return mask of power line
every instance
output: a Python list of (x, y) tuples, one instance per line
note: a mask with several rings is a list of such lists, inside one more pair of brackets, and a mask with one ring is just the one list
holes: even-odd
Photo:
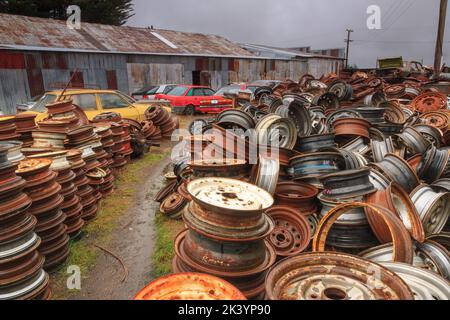
[(390, 27), (391, 27), (396, 23), (397, 23), (400, 18), (418, 1), (416, 0), (415, 0), (413, 1), (406, 7), (405, 8), (400, 14), (389, 26), (386, 30), (386, 31), (390, 29)]

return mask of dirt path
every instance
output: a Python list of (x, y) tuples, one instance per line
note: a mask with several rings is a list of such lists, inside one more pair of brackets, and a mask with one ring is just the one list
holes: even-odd
[[(158, 205), (154, 203), (153, 197), (165, 183), (163, 173), (170, 163), (170, 156), (166, 154), (164, 159), (144, 172), (146, 176), (138, 194), (134, 206), (119, 219), (113, 239), (106, 249), (111, 251), (122, 259), (128, 270), (128, 278), (122, 283), (124, 272), (120, 262), (109, 254), (102, 251), (88, 275), (87, 279), (83, 279), (81, 291), (70, 298), (72, 299), (95, 300), (120, 300), (133, 298), (139, 290), (152, 280), (152, 264), (151, 259), (154, 248), (155, 234), (154, 223), (155, 213), (158, 209)], [(167, 151), (171, 144), (168, 142), (161, 146), (161, 150)]]

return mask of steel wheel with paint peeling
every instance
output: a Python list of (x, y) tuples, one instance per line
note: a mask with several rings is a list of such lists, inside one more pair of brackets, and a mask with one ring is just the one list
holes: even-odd
[(283, 206), (274, 206), (265, 212), (275, 220), (275, 228), (269, 236), (268, 238), (274, 247), (278, 256), (282, 257), (293, 256), (303, 252), (309, 245), (311, 238), (311, 232), (309, 222), (295, 210), (289, 207)]
[(450, 216), (450, 193), (447, 192), (443, 193), (435, 192), (432, 188), (424, 184), (422, 184), (411, 192), (410, 196), (417, 210), (422, 221), (426, 236), (434, 234), (439, 234), (443, 229)]
[(280, 169), (280, 163), (278, 159), (271, 159), (260, 155), (259, 158), (258, 164), (254, 165), (250, 179), (250, 182), (254, 183), (257, 186), (267, 191), (272, 195), (276, 192), (275, 191), (279, 177)]
[(440, 244), (430, 240), (428, 240), (421, 244), (417, 244), (418, 248), (424, 253), (436, 264), (438, 271), (446, 280), (450, 280), (450, 256), (446, 248), (441, 245)]
[[(365, 259), (378, 263), (389, 262), (393, 262), (393, 248), (392, 243), (388, 243), (390, 244), (386, 244), (370, 248), (364, 251), (359, 253), (358, 255)], [(430, 255), (419, 248), (415, 244), (414, 250), (414, 254), (413, 261), (410, 265), (433, 272), (439, 275), (441, 274), (438, 265), (434, 261)]]
[(416, 173), (406, 161), (398, 156), (394, 154), (387, 154), (384, 158), (382, 162), (369, 164), (374, 168), (378, 170), (392, 181), (395, 182), (405, 189), (406, 192), (411, 192), (415, 187), (419, 185), (419, 179)]
[(232, 214), (254, 214), (261, 213), (271, 207), (274, 201), (271, 195), (266, 191), (254, 185), (237, 180), (225, 178), (203, 178), (192, 181), (188, 184), (187, 188), (194, 201), (204, 208), (213, 211)]
[(413, 293), (404, 281), (393, 272), (382, 266), (355, 256), (337, 253), (323, 252), (325, 253), (310, 253), (288, 258), (279, 262), (271, 268), (266, 278), (266, 297), (270, 300), (414, 300)]
[(224, 280), (210, 275), (194, 273), (179, 273), (160, 278), (150, 283), (137, 294), (134, 300), (246, 300), (245, 296), (236, 288), (232, 285)]
[(255, 128), (258, 138), (258, 143), (264, 145), (277, 147), (282, 148), (293, 149), (296, 143), (298, 134), (294, 123), (291, 119), (287, 118), (283, 118), (278, 115), (274, 114), (269, 114), (261, 119), (258, 123)]
[(386, 262), (381, 264), (394, 272), (402, 278), (412, 290), (415, 298), (415, 300), (450, 300), (450, 284), (445, 280), (434, 273), (403, 263), (390, 263)]
[(399, 218), (392, 212), (384, 208), (360, 202), (354, 202), (352, 203), (343, 204), (329, 211), (325, 217), (321, 220), (314, 238), (312, 248), (314, 252), (321, 252), (325, 251), (327, 238), (330, 230), (336, 220), (342, 215), (351, 209), (361, 208), (370, 209), (376, 214), (384, 220), (390, 230), (394, 245), (394, 260), (400, 262), (412, 263), (413, 259), (413, 244), (409, 233)]
[(295, 126), (297, 130), (298, 137), (305, 137), (310, 135), (312, 130), (312, 121), (310, 113), (303, 103), (296, 99), (290, 103), (288, 107), (288, 117), (294, 121)]

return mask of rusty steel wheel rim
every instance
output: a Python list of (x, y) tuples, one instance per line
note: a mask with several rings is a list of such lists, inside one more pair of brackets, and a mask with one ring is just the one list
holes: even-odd
[(439, 234), (443, 229), (450, 216), (450, 193), (446, 192), (436, 192), (430, 187), (424, 184), (420, 184), (416, 189), (411, 192), (410, 197), (416, 208), (422, 222), (426, 237), (433, 234)]
[(283, 118), (275, 114), (269, 114), (261, 119), (257, 125), (255, 129), (257, 134), (258, 139), (258, 143), (263, 145), (270, 146), (275, 146), (281, 148), (294, 149), (298, 136), (297, 129), (293, 121), (289, 118)]
[(194, 273), (179, 273), (160, 278), (150, 283), (137, 294), (134, 300), (246, 300), (246, 297), (234, 286), (228, 282), (219, 278), (210, 275)]
[(394, 272), (402, 278), (412, 290), (416, 300), (450, 300), (450, 283), (432, 272), (401, 263), (392, 263), (386, 262), (381, 264)]
[(244, 271), (219, 270), (210, 268), (203, 265), (190, 258), (186, 253), (184, 249), (184, 243), (186, 235), (189, 230), (184, 230), (177, 236), (175, 240), (174, 247), (175, 253), (180, 260), (189, 267), (199, 272), (210, 274), (221, 277), (238, 278), (253, 276), (261, 273), (267, 270), (275, 263), (276, 259), (276, 254), (275, 250), (268, 241), (265, 241), (266, 255), (266, 259), (261, 265), (250, 270)]
[(395, 135), (395, 136), (400, 144), (406, 147), (409, 152), (413, 155), (420, 153), (421, 154), (425, 153), (430, 146), (430, 142), (418, 131), (413, 127), (409, 126), (404, 128), (403, 132)]
[(324, 187), (323, 194), (325, 197), (337, 199), (345, 199), (358, 197), (370, 194), (377, 191), (370, 181), (369, 177), (370, 169), (366, 168), (354, 170), (346, 170), (336, 173), (325, 175), (319, 178), (319, 179)]
[(228, 214), (249, 214), (249, 215), (261, 213), (273, 205), (274, 200), (268, 192), (254, 185), (237, 180), (225, 178), (202, 178), (189, 182), (187, 188), (194, 201), (205, 209)]
[(384, 222), (388, 225), (394, 245), (394, 261), (399, 262), (412, 263), (413, 255), (413, 244), (409, 232), (404, 226), (402, 221), (392, 212), (384, 208), (360, 202), (353, 202), (340, 205), (328, 212), (326, 216), (322, 218), (317, 229), (312, 246), (313, 252), (324, 252), (326, 247), (326, 242), (328, 234), (335, 221), (342, 215), (351, 209), (362, 208), (371, 209), (373, 213), (383, 218)]
[(272, 195), (275, 193), (276, 188), (279, 177), (280, 171), (280, 164), (279, 160), (267, 158), (259, 154), (259, 160), (257, 164), (253, 166), (250, 178), (250, 182), (254, 183), (257, 186), (267, 191)]
[[(243, 293), (248, 299), (252, 299), (259, 296), (260, 294), (264, 292), (264, 287), (265, 273), (261, 273), (260, 275), (245, 277), (238, 278), (226, 277), (220, 277), (223, 279), (231, 283)], [(194, 272), (196, 271), (186, 265), (175, 255), (172, 261), (172, 272), (175, 273)]]
[(181, 214), (182, 209), (186, 206), (187, 202), (185, 198), (179, 194), (178, 193), (174, 193), (170, 195), (161, 203), (160, 209), (161, 213), (170, 217), (178, 218)]
[(447, 106), (447, 98), (444, 94), (436, 92), (426, 92), (416, 97), (411, 103), (411, 108), (416, 111), (423, 113), (431, 111), (436, 111), (441, 109), (445, 109)]
[(157, 194), (154, 199), (155, 202), (161, 202), (170, 194), (174, 191), (178, 183), (177, 181), (172, 181), (160, 190)]
[(440, 178), (447, 171), (449, 159), (450, 155), (448, 150), (440, 150), (433, 146), (426, 152), (417, 167), (417, 172), (420, 178), (428, 183), (432, 183)]
[(192, 161), (188, 164), (193, 171), (194, 177), (237, 177), (245, 175), (248, 173), (248, 166), (245, 160), (229, 159), (202, 159), (204, 160)]
[(308, 253), (282, 260), (272, 267), (266, 278), (266, 296), (268, 300), (414, 300), (413, 293), (404, 281), (393, 272), (382, 266), (355, 256), (338, 253), (323, 252), (325, 253)]
[(0, 286), (5, 286), (12, 285), (16, 283), (20, 282), (36, 273), (40, 269), (42, 269), (44, 262), (44, 257), (36, 250), (28, 255), (9, 264), (2, 265), (2, 272), (0, 272)]
[(258, 214), (252, 217), (247, 215), (242, 217), (239, 215), (232, 215), (206, 210), (201, 207), (194, 202), (190, 202), (185, 209), (182, 216), (185, 223), (189, 228), (211, 239), (232, 242), (244, 242), (261, 240), (267, 237), (272, 231), (274, 227), (274, 222), (270, 217), (265, 214)]
[[(387, 209), (396, 214), (402, 221), (406, 228), (411, 234), (412, 238), (421, 243), (425, 241), (425, 234), (423, 226), (418, 213), (408, 194), (400, 187), (393, 182), (386, 190), (379, 190), (375, 193), (366, 197), (366, 202), (372, 205), (377, 205)], [(390, 231), (383, 219), (379, 217), (376, 213), (374, 214), (370, 208), (365, 208), (366, 215), (372, 229), (378, 240), (382, 243), (388, 243), (392, 241)]]
[(309, 222), (295, 210), (289, 207), (283, 206), (274, 206), (265, 212), (275, 220), (275, 228), (269, 237), (270, 241), (274, 247), (278, 256), (283, 257), (293, 256), (302, 252), (308, 247), (311, 239), (311, 230)]
[(405, 189), (405, 191), (410, 192), (417, 186), (420, 184), (420, 180), (416, 173), (406, 161), (398, 156), (394, 154), (387, 154), (382, 162), (369, 164), (374, 168), (378, 170), (392, 181), (395, 182)]
[(360, 136), (370, 140), (369, 128), (371, 127), (371, 123), (361, 118), (342, 118), (334, 121), (332, 125), (333, 125), (334, 131), (336, 137)]
[(316, 198), (319, 193), (319, 189), (310, 184), (299, 182), (282, 182), (277, 185), (275, 195), (276, 203), (280, 205), (289, 206), (294, 207), (298, 209), (302, 215), (309, 215), (315, 213), (317, 210)]
[(438, 129), (443, 133), (444, 133), (449, 130), (450, 122), (450, 117), (448, 113), (437, 111), (433, 111), (431, 112), (427, 112), (421, 115), (420, 116), (419, 118), (424, 124), (432, 126)]

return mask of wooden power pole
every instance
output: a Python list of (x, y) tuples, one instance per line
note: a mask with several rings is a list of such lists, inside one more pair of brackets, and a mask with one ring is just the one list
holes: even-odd
[(443, 48), (444, 34), (445, 27), (446, 15), (448, 0), (441, 0), (440, 2), (439, 21), (437, 37), (435, 53), (434, 70), (434, 78), (438, 78), (440, 74), (441, 69), (442, 57)]
[(350, 34), (355, 31), (354, 30), (348, 29), (346, 29), (347, 33), (347, 39), (345, 40), (347, 44), (346, 52), (345, 65), (345, 69), (349, 68), (348, 67), (348, 63), (349, 53), (350, 42), (353, 42), (353, 40), (350, 40)]

